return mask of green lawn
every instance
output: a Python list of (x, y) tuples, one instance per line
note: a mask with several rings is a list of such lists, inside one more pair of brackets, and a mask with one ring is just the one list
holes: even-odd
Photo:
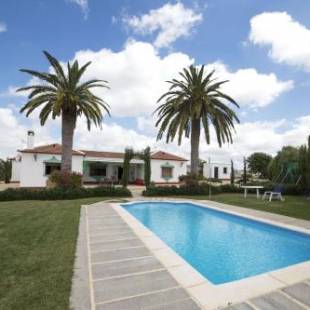
[(80, 205), (92, 203), (103, 200), (102, 198), (60, 201), (32, 201), (0, 202), (0, 310), (20, 310), (24, 309), (39, 310), (57, 309), (61, 310), (69, 309), (69, 298), (75, 251), (75, 247), (78, 230), (80, 209)]
[[(223, 203), (253, 209), (279, 214), (301, 219), (310, 220), (310, 201), (303, 197), (295, 196), (285, 196), (285, 202), (275, 201), (269, 202), (256, 199), (256, 195), (249, 195), (248, 198), (244, 199), (242, 194), (219, 194), (212, 196), (212, 200)], [(198, 199), (209, 199), (208, 196), (190, 196), (187, 198)]]

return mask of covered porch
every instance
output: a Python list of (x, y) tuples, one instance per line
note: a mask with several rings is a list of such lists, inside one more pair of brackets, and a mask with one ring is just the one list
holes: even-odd
[[(83, 184), (109, 184), (114, 185), (121, 184), (123, 175), (123, 161), (121, 160), (110, 161), (104, 160), (92, 159), (88, 159), (83, 161)], [(130, 164), (129, 177), (129, 183), (134, 184), (143, 184), (144, 172), (144, 162), (141, 160), (132, 160)]]

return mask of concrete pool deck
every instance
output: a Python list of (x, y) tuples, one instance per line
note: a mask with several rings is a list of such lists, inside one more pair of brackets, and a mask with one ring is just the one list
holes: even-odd
[[(310, 305), (310, 262), (306, 262), (265, 274), (220, 285), (213, 285), (180, 257), (162, 241), (126, 211), (117, 204), (104, 202), (88, 206), (83, 206), (81, 212), (80, 228), (71, 299), (71, 305), (73, 309), (129, 310), (140, 309), (194, 309), (215, 309), (219, 308), (236, 309), (309, 309)], [(298, 227), (300, 231), (308, 231), (309, 222), (285, 217), (269, 213), (237, 207), (229, 207), (229, 211), (273, 223), (284, 225), (291, 228)], [(227, 205), (207, 201), (192, 201), (198, 204), (206, 204), (210, 207), (219, 208), (227, 211)], [(169, 199), (146, 199), (160, 201)]]

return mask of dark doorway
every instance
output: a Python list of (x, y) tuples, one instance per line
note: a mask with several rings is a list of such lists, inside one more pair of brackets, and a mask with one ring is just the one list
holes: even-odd
[(121, 180), (123, 176), (123, 167), (118, 167), (118, 180)]
[(214, 178), (217, 179), (219, 178), (219, 168), (218, 167), (214, 167)]

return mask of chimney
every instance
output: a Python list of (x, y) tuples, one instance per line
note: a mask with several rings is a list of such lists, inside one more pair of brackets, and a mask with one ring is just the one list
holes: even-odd
[(35, 134), (33, 130), (29, 130), (27, 133), (27, 149), (32, 149), (34, 146), (34, 138)]

